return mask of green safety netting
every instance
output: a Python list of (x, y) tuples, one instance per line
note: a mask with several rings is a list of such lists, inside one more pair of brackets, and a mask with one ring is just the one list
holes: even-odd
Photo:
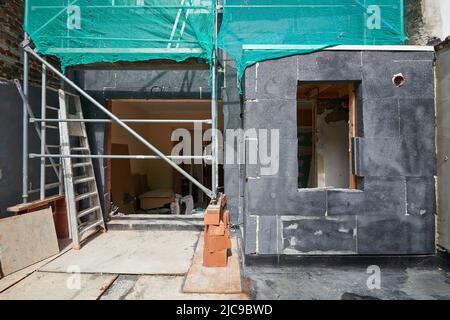
[(297, 54), (307, 53), (337, 45), (371, 45), (404, 44), (407, 39), (404, 34), (403, 7), (403, 0), (224, 0), (223, 20), (218, 40), (218, 46), (223, 49), (236, 60), (238, 72), (241, 78), (246, 67), (261, 61)]
[(99, 62), (134, 61), (142, 61), (154, 59), (167, 59), (181, 61), (190, 58), (199, 58), (210, 62), (212, 55), (213, 30), (215, 7), (213, 1), (209, 0), (27, 0), (25, 8), (25, 29), (33, 41), (39, 53), (57, 56), (61, 61), (62, 67)]
[[(214, 47), (213, 37), (215, 8), (215, 1), (211, 0), (26, 0), (25, 30), (31, 37), (40, 53), (59, 57), (63, 67), (97, 62), (140, 61), (155, 59), (167, 59), (179, 61), (194, 57), (204, 59), (210, 64)], [(239, 76), (243, 75), (245, 68), (259, 61), (315, 51), (337, 45), (369, 45), (402, 44), (406, 41), (403, 28), (403, 0), (223, 0), (223, 17), (216, 45), (236, 59)]]

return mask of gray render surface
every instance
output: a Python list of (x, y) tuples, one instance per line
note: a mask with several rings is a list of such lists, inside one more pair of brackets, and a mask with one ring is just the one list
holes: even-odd
[[(435, 224), (436, 202), (434, 178), (437, 170), (436, 165), (433, 52), (393, 52), (355, 51), (343, 52), (324, 51), (315, 53), (262, 62), (247, 69), (245, 77), (242, 123), (244, 129), (280, 129), (280, 169), (278, 174), (273, 176), (262, 176), (258, 168), (248, 164), (239, 178), (229, 176), (230, 185), (225, 184), (225, 191), (229, 193), (230, 202), (243, 212), (245, 255), (326, 255), (433, 254), (435, 250)], [(297, 189), (297, 139), (296, 106), (297, 82), (354, 82), (358, 87), (358, 105), (359, 131), (355, 150), (358, 174), (362, 181), (360, 190), (330, 189)], [(228, 81), (225, 89), (224, 106), (230, 101), (236, 101), (236, 111), (238, 98), (232, 82)], [(398, 88), (392, 84), (392, 76), (402, 72), (406, 79), (406, 84)], [(225, 123), (235, 122), (236, 113), (227, 112)], [(234, 168), (225, 169), (225, 176), (238, 174)], [(244, 190), (243, 202), (235, 190)], [(240, 180), (239, 188), (234, 184)]]

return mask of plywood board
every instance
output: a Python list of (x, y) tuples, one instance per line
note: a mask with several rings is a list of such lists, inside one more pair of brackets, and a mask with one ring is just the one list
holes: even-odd
[(198, 244), (194, 257), (193, 262), (186, 277), (186, 280), (183, 288), (183, 292), (188, 293), (208, 293), (231, 294), (242, 293), (240, 267), (237, 238), (233, 236), (232, 243), (231, 256), (228, 257), (228, 265), (224, 268), (207, 268), (203, 266), (203, 250), (204, 242), (202, 237)]
[(66, 272), (70, 266), (75, 265), (79, 266), (82, 273), (138, 274), (183, 275), (187, 273), (193, 257), (195, 248), (200, 232), (196, 231), (137, 231), (110, 231), (97, 237), (86, 243), (80, 251), (70, 251), (46, 265), (39, 270), (50, 272)]
[(27, 277), (31, 274), (51, 261), (57, 257), (61, 255), (70, 250), (71, 246), (71, 242), (66, 246), (60, 242), (60, 247), (63, 245), (62, 251), (58, 254), (50, 257), (44, 260), (39, 262), (20, 270), (13, 273), (5, 277), (0, 279), (0, 293)]
[(0, 300), (97, 300), (103, 293), (114, 281), (118, 275), (73, 274), (36, 272), (31, 275), (12, 287), (0, 294)]
[(59, 247), (51, 209), (47, 209), (29, 213), (0, 220), (0, 267), (4, 277), (7, 275), (36, 263), (56, 254), (59, 253)]

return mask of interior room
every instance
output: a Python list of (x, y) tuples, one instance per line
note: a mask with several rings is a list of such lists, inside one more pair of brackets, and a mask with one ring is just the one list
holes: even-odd
[[(202, 213), (207, 206), (209, 199), (200, 189), (165, 162), (158, 159), (111, 159), (109, 163), (110, 187), (111, 201), (120, 213), (127, 214), (141, 213), (156, 214), (191, 214)], [(130, 126), (166, 155), (187, 156), (205, 154), (205, 149), (211, 143), (208, 139), (208, 131), (212, 126), (206, 123), (130, 123)], [(109, 105), (114, 114), (123, 119), (159, 119), (204, 120), (211, 119), (211, 100), (111, 100)], [(112, 155), (152, 155), (146, 146), (133, 137), (118, 125), (111, 124), (109, 132), (109, 141), (107, 145)], [(208, 160), (175, 159), (175, 163), (181, 163), (181, 167), (198, 181), (207, 187), (211, 188), (211, 168)], [(220, 167), (219, 178), (219, 185), (222, 185), (224, 168)], [(219, 114), (219, 130), (223, 129), (223, 115)], [(189, 137), (184, 142), (186, 133)]]
[(356, 177), (352, 173), (352, 161), (351, 144), (352, 138), (356, 136), (356, 106), (357, 102), (353, 83), (299, 83), (298, 88), (297, 120), (298, 128), (298, 159), (299, 169), (298, 184), (299, 188), (334, 188), (353, 189), (357, 187)]

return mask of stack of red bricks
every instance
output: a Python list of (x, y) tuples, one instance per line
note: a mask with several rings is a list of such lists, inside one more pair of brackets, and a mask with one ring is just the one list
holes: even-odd
[(222, 195), (215, 204), (211, 204), (206, 210), (204, 217), (205, 228), (204, 233), (203, 267), (227, 267), (228, 250), (231, 249), (230, 226), (230, 221), (229, 212), (226, 208), (226, 196)]

